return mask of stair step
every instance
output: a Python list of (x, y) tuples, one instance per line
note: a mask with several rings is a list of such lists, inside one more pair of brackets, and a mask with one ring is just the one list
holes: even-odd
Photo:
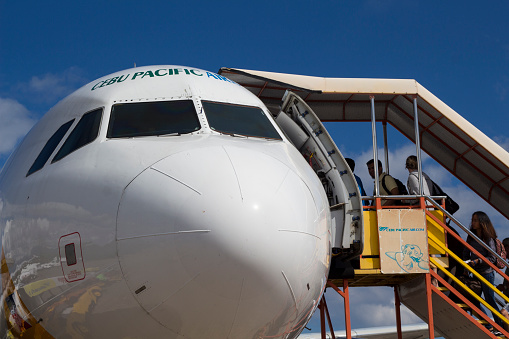
[(445, 287), (441, 286), (437, 287), (438, 290), (443, 291), (449, 291), (449, 289)]
[(485, 325), (489, 324), (486, 320), (478, 319), (477, 322), (483, 325)]
[(470, 309), (470, 305), (469, 307), (468, 305), (463, 303), (458, 303), (460, 304), (456, 304), (461, 308), (466, 309)]

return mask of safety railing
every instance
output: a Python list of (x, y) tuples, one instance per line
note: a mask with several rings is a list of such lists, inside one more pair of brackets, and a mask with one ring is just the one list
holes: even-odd
[[(428, 232), (428, 239), (436, 246), (441, 248), (454, 260), (473, 276), (490, 289), (507, 303), (509, 303), (509, 298), (505, 295), (495, 286), (488, 281), (471, 266), (450, 249), (441, 241), (432, 234)], [(459, 278), (454, 275), (438, 261), (434, 258), (430, 256), (430, 262), (434, 265), (447, 277), (454, 281), (455, 285), (461, 287), (469, 295), (492, 312), (493, 315), (499, 317), (503, 323), (509, 325), (509, 320), (463, 283)], [(465, 295), (459, 292), (436, 273), (430, 270), (431, 275), (471, 309), (476, 314), (478, 318), (482, 319), (509, 338), (509, 333), (507, 332), (465, 297)], [(507, 275), (464, 240), (448, 226), (427, 210), (425, 214), (439, 224), (448, 233), (500, 275), (504, 279), (509, 280)], [(505, 260), (460, 222), (446, 211), (443, 207), (430, 197), (427, 196), (423, 198), (435, 208), (438, 209), (461, 229), (496, 258), (501, 259), (505, 266), (509, 266)], [(451, 304), (450, 299), (436, 287), (432, 287), (433, 291), (439, 295)], [(465, 316), (469, 316), (462, 308), (461, 311)]]
[[(364, 210), (384, 209), (389, 208), (407, 209), (409, 208), (424, 209), (427, 217), (431, 219), (438, 225), (444, 229), (445, 233), (453, 237), (461, 244), (485, 263), (504, 279), (509, 281), (509, 277), (494, 264), (482, 255), (463, 239), (445, 223), (445, 218), (441, 220), (431, 210), (439, 210), (446, 217), (496, 258), (501, 260), (507, 268), (509, 264), (488, 245), (486, 244), (478, 237), (453, 216), (445, 210), (444, 199), (447, 197), (440, 197), (400, 195), (392, 195), (390, 196), (363, 197), (363, 200), (370, 200), (375, 202), (374, 205), (364, 206)], [(454, 295), (472, 310), (473, 314), (495, 328), (509, 338), (509, 333), (506, 331), (475, 305), (464, 295), (467, 294), (472, 299), (483, 305), (492, 312), (493, 315), (500, 318), (503, 322), (509, 326), (509, 320), (468, 287), (445, 267), (438, 259), (430, 255), (430, 262), (442, 273), (444, 277), (430, 269), (430, 275), (450, 292), (448, 296), (440, 289), (435, 286), (431, 288), (434, 293), (438, 295), (450, 304), (482, 330), (491, 337), (496, 337), (474, 318), (463, 309), (451, 300), (450, 296)], [(431, 245), (442, 249), (450, 259), (455, 261), (474, 277), (494, 291), (494, 294), (500, 297), (503, 302), (498, 301), (499, 304), (509, 303), (509, 298), (495, 286), (488, 281), (471, 266), (466, 263), (459, 255), (448, 248), (448, 244), (439, 239), (429, 231), (428, 233), (428, 240)], [(408, 205), (401, 205), (393, 204), (381, 205), (381, 200), (417, 200), (418, 204)], [(454, 286), (447, 282), (444, 278), (448, 278), (454, 282)], [(462, 289), (466, 292), (462, 293), (457, 289)], [(437, 203), (442, 200), (442, 204)]]
[[(453, 222), (474, 239), (478, 243), (482, 246), (497, 258), (503, 262), (506, 267), (509, 267), (509, 263), (505, 262), (507, 261), (495, 252), (490, 246), (486, 244), (480, 239), (472, 232), (453, 216), (450, 214), (440, 205), (434, 200), (434, 197), (425, 196), (426, 201), (430, 202), (435, 208), (441, 210), (444, 214), (446, 216)], [(498, 273), (502, 274), (498, 268), (492, 264), (491, 266), (496, 269)], [(475, 252), (477, 256), (477, 251)]]
[[(429, 203), (426, 208), (432, 207), (440, 211), (448, 218), (474, 239), (478, 243), (497, 258), (501, 260), (507, 268), (509, 267), (509, 263), (486, 244), (452, 215), (448, 213), (442, 205), (438, 204), (436, 200), (442, 200), (446, 198), (445, 196), (430, 196), (408, 195), (391, 195), (389, 196), (363, 196), (361, 200), (368, 200), (372, 201), (381, 200), (416, 200), (423, 198), (426, 203), (425, 204)], [(421, 208), (420, 204), (408, 205), (398, 205), (385, 205), (381, 208)], [(376, 209), (376, 205), (369, 205), (367, 206), (363, 206), (364, 210)], [(426, 214), (430, 215), (435, 221), (443, 224), (444, 223), (428, 213)], [(449, 227), (444, 228), (447, 232), (451, 231)], [(497, 273), (502, 274), (500, 270), (497, 268)], [(476, 250), (475, 255), (479, 254)], [(459, 240), (463, 241), (460, 237)]]

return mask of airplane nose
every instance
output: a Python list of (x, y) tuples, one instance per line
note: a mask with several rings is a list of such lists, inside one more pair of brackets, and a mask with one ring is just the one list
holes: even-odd
[(261, 335), (275, 335), (293, 330), (291, 326), (303, 326), (302, 319), (308, 317), (323, 287), (328, 266), (330, 216), (327, 211), (328, 204), (317, 177), (302, 159), (277, 159), (273, 156), (255, 150), (230, 146), (215, 146), (190, 150), (171, 155), (148, 168), (139, 175), (126, 187), (120, 203), (117, 219), (117, 250), (124, 277), (135, 298), (150, 316), (171, 331), (189, 338), (201, 337), (206, 333), (209, 338), (257, 337)]

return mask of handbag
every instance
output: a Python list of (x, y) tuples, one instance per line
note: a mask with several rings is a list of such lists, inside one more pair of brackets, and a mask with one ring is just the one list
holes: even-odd
[(451, 215), (455, 213), (460, 208), (458, 204), (440, 188), (440, 186), (430, 179), (432, 185), (427, 187), (431, 187), (430, 191), (432, 196), (446, 196), (445, 201), (445, 210), (451, 214)]
[[(481, 295), (482, 291), (481, 282), (475, 277), (473, 277), (464, 275), (459, 277), (459, 280), (466, 286), (472, 290), (475, 294), (480, 295)], [(471, 295), (465, 290), (463, 290), (462, 293), (466, 297), (471, 299)]]

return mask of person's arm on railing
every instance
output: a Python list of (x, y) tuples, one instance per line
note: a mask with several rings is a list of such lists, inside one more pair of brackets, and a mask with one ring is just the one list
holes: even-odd
[(470, 260), (471, 254), (470, 250), (466, 247), (463, 248), (462, 259), (465, 260)]
[[(489, 268), (490, 265), (481, 259), (476, 255), (472, 255), (472, 259), (469, 263), (469, 265), (473, 267), (476, 271), (483, 271)], [(477, 249), (480, 253), (482, 255), (493, 264), (495, 264), (496, 260), (495, 256), (490, 252), (481, 247)], [(488, 243), (489, 247), (495, 251), (496, 251), (496, 247), (495, 242), (492, 238)], [(472, 244), (471, 244), (474, 248), (479, 246)]]

